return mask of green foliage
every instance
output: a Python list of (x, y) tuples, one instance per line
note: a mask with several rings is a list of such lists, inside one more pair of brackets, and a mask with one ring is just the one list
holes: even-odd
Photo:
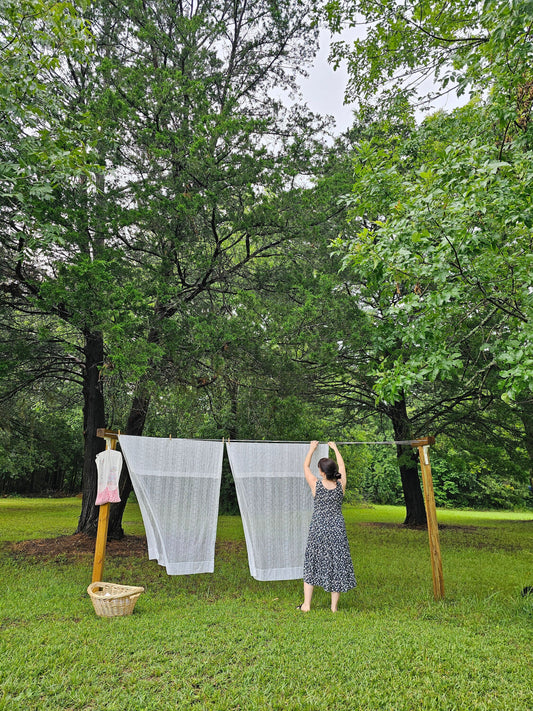
[(440, 438), (431, 462), (437, 506), (446, 507), (494, 508), (501, 509), (524, 508), (531, 505), (532, 501), (529, 486), (528, 459), (512, 439), (502, 445), (496, 435), (492, 440), (484, 441), (477, 440), (463, 445), (461, 438), (456, 441), (446, 437)]
[[(522, 411), (531, 402), (533, 362), (531, 330), (533, 299), (530, 286), (532, 221), (531, 148), (531, 2), (431, 2), (327, 2), (324, 13), (333, 31), (358, 27), (358, 39), (333, 43), (332, 57), (337, 64), (346, 59), (349, 73), (348, 97), (357, 98), (362, 106), (350, 135), (353, 141), (354, 185), (345, 202), (350, 210), (350, 223), (334, 243), (360, 308), (375, 325), (366, 332), (366, 357), (353, 368), (375, 394), (378, 404), (407, 400), (408, 417), (419, 428), (452, 433), (461, 444), (462, 463), (449, 451), (438, 465), (440, 502), (460, 502), (464, 505), (523, 505), (527, 499), (525, 486), (531, 470), (531, 437)], [(428, 97), (447, 90), (471, 93), (472, 102), (448, 116), (440, 112), (416, 126), (412, 116), (428, 76), (434, 81)], [(496, 439), (502, 422), (516, 447), (490, 442), (484, 433), (491, 427)], [(460, 434), (459, 422), (468, 422), (469, 439)], [(504, 414), (499, 397), (511, 406)], [(353, 340), (351, 353), (361, 352)], [(530, 455), (522, 460), (522, 444)]]
[[(0, 145), (2, 149), (2, 161), (0, 165), (1, 213), (8, 212), (13, 218), (35, 226), (41, 215), (40, 205), (51, 201), (56, 187), (85, 172), (87, 164), (87, 147), (84, 141), (84, 129), (81, 117), (75, 123), (65, 114), (57, 79), (66, 59), (74, 61), (87, 56), (92, 47), (92, 41), (80, 13), (80, 5), (62, 0), (47, 2), (40, 0), (3, 0), (0, 15), (0, 112), (2, 119), (0, 126)], [(46, 226), (41, 223), (40, 228), (46, 230)]]
[(469, 91), (475, 94), (492, 90), (505, 123), (514, 118), (520, 119), (524, 106), (514, 102), (518, 88), (531, 80), (530, 70), (531, 62), (530, 24), (533, 17), (533, 8), (529, 2), (500, 0), (451, 0), (431, 0), (427, 2), (408, 0), (400, 5), (393, 0), (356, 2), (343, 0), (334, 0), (325, 4), (324, 15), (334, 33), (348, 27), (363, 26), (365, 30), (356, 41), (338, 41), (333, 44), (332, 57), (335, 64), (346, 61), (349, 73), (348, 94), (364, 101), (373, 100), (383, 91), (386, 99), (393, 102), (401, 95), (415, 98), (427, 88), (426, 78), (430, 77), (435, 82), (429, 92), (430, 96), (454, 87), (460, 94)]
[(529, 287), (531, 267), (532, 176), (529, 169), (532, 157), (520, 142), (507, 145), (503, 154), (494, 132), (492, 142), (487, 142), (493, 116), (491, 103), (485, 106), (475, 103), (448, 116), (433, 116), (405, 140), (398, 137), (390, 152), (378, 136), (360, 144), (356, 149), (354, 189), (350, 201), (352, 236), (336, 240), (337, 249), (348, 252), (344, 263), (375, 287), (382, 282), (379, 307), (401, 333), (402, 345), (377, 370), (377, 392), (384, 398), (394, 397), (401, 388), (408, 389), (428, 381), (453, 380), (467, 367), (477, 368), (479, 381), (492, 369), (497, 370), (504, 397), (509, 400), (530, 387), (533, 359), (530, 328), (533, 303)]
[(60, 394), (54, 388), (53, 392), (38, 392), (22, 394), (1, 407), (2, 425), (0, 429), (0, 493), (7, 495), (11, 494), (76, 493), (81, 489), (82, 449), (82, 439), (79, 434), (83, 423), (79, 406), (68, 405), (68, 393)]
[[(192, 3), (147, 2), (91, 3), (82, 6), (83, 21), (66, 2), (44, 6), (37, 0), (20, 5), (6, 2), (6, 61), (30, 53), (22, 84), (30, 75), (39, 91), (20, 113), (14, 101), (4, 107), (11, 120), (11, 163), (25, 162), (34, 143), (44, 152), (37, 171), (46, 178), (28, 193), (6, 201), (2, 253), (7, 262), (1, 285), (6, 317), (23, 315), (32, 326), (26, 342), (19, 328), (17, 346), (25, 359), (12, 359), (3, 376), (17, 375), (16, 390), (45, 376), (30, 359), (37, 340), (40, 362), (55, 360), (53, 375), (83, 381), (86, 413), (104, 409), (87, 407), (93, 394), (102, 406), (102, 385), (108, 387), (112, 400), (106, 408), (120, 429), (125, 429), (129, 411), (119, 388), (140, 397), (144, 409), (171, 386), (186, 389), (218, 377), (235, 293), (249, 286), (257, 260), (280, 260), (280, 244), (303, 233), (303, 225), (315, 219), (299, 206), (307, 202), (298, 178), (314, 173), (322, 125), (302, 105), (289, 112), (271, 89), (289, 91), (316, 47), (309, 2), (282, 2)], [(47, 136), (63, 142), (73, 167), (53, 174), (45, 158), (55, 167)], [(5, 75), (8, 96), (20, 90), (15, 70)], [(89, 392), (88, 378), (100, 370), (97, 393)], [(75, 147), (89, 160), (80, 172)], [(46, 337), (31, 322), (46, 319)], [(92, 458), (86, 468), (86, 477), (95, 475)], [(86, 422), (87, 433), (104, 423)], [(189, 427), (185, 417), (178, 430)], [(42, 124), (50, 133), (38, 134)]]
[(403, 494), (396, 456), (393, 448), (380, 446), (373, 446), (371, 458), (364, 472), (360, 487), (361, 494), (365, 501), (377, 504), (385, 504), (394, 505), (401, 504), (403, 500)]
[[(478, 363), (481, 380), (490, 369), (498, 369), (504, 399), (511, 400), (532, 387), (531, 321), (532, 297), (530, 292), (532, 207), (531, 202), (531, 45), (529, 38), (532, 8), (529, 2), (439, 2), (424, 3), (328, 3), (327, 14), (334, 30), (355, 20), (370, 23), (365, 38), (335, 45), (334, 56), (349, 58), (350, 86), (367, 100), (392, 81), (386, 115), (398, 116), (398, 106), (413, 93), (409, 82), (430, 67), (442, 86), (457, 83), (459, 94), (469, 86), (471, 93), (486, 97), (486, 103), (475, 102), (449, 116), (433, 116), (418, 129), (384, 142), (378, 129), (358, 143), (355, 165), (356, 173), (351, 206), (357, 236), (349, 243), (351, 265), (384, 279), (386, 299), (396, 290), (398, 297), (387, 309), (402, 329), (407, 354), (397, 355), (380, 370), (377, 390), (382, 397), (394, 397), (401, 387), (409, 388), (426, 380), (453, 379), (469, 360)], [(465, 328), (460, 344), (483, 332), (484, 337), (465, 353), (449, 332), (458, 325)]]

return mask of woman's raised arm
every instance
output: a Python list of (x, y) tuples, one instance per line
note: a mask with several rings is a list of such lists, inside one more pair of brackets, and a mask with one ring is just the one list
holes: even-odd
[(315, 440), (310, 442), (309, 449), (305, 458), (304, 463), (304, 474), (307, 482), (310, 487), (313, 497), (315, 496), (317, 478), (313, 474), (310, 469), (310, 465), (313, 453), (317, 449), (319, 442)]
[(334, 451), (336, 458), (339, 471), (341, 475), (341, 484), (344, 492), (346, 488), (347, 478), (346, 470), (344, 461), (339, 451), (335, 442), (328, 442), (328, 446)]

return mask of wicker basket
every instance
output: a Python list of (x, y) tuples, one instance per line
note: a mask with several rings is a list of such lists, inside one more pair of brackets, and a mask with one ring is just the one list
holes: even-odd
[(87, 591), (92, 601), (95, 612), (98, 616), (107, 617), (130, 615), (140, 595), (144, 592), (144, 588), (140, 587), (121, 585), (104, 582), (93, 582), (88, 586)]

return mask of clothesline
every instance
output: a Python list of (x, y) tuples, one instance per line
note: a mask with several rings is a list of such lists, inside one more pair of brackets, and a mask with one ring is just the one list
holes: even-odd
[[(102, 428), (97, 430), (97, 436), (110, 440), (108, 454), (114, 453), (112, 445), (119, 439), (141, 510), (147, 538), (149, 557), (158, 561), (172, 575), (185, 575), (213, 572), (224, 449), (226, 449), (234, 479), (244, 528), (251, 574), (258, 580), (280, 580), (301, 578), (303, 573), (302, 563), (313, 505), (311, 494), (301, 473), (302, 460), (309, 452), (309, 441), (233, 440), (226, 438), (203, 440), (129, 436)], [(432, 436), (413, 440), (343, 441), (338, 445), (411, 445), (423, 449), (422, 474), (425, 492), (430, 492), (434, 522), (428, 515), (428, 527), (434, 574), (434, 593), (437, 600), (443, 597), (441, 566), (428, 449), (435, 441)], [(327, 443), (320, 443), (313, 455), (315, 469), (319, 458), (327, 454)], [(117, 464), (114, 481), (115, 486), (119, 470)]]
[[(351, 445), (411, 445), (421, 443), (422, 438), (418, 439), (408, 440), (369, 441), (336, 441), (335, 443), (340, 446)], [(302, 444), (302, 441), (266, 440), (246, 440), (223, 438), (223, 441), (230, 442), (268, 443), (277, 444)]]
[[(356, 445), (414, 445), (419, 446), (423, 444), (434, 444), (434, 437), (426, 437), (424, 438), (417, 438), (409, 440), (391, 440), (369, 441), (335, 441), (338, 446)], [(223, 437), (216, 439), (202, 438), (194, 439), (194, 441), (219, 442), (261, 443), (280, 444), (302, 444), (305, 440), (291, 441), (285, 440), (249, 439), (235, 439)], [(110, 430), (104, 430), (103, 428), (98, 430), (97, 436), (102, 437), (110, 437), (117, 438), (117, 433)], [(171, 434), (168, 438), (172, 438)]]

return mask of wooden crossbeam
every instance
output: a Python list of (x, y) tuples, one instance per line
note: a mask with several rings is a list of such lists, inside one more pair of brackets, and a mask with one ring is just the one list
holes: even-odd
[(428, 436), (428, 437), (416, 439), (409, 442), (411, 446), (416, 447), (427, 446), (434, 445), (436, 440), (434, 436)]
[(119, 432), (113, 430), (109, 430), (105, 428), (98, 428), (96, 434), (97, 437), (110, 440), (115, 442), (118, 440)]

